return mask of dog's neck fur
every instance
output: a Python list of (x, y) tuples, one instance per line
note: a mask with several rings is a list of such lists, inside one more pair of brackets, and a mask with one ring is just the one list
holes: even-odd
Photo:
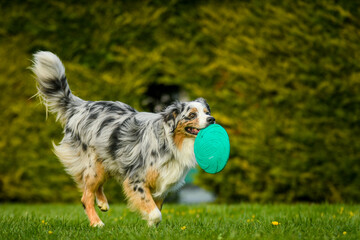
[(164, 128), (164, 137), (167, 139), (168, 143), (168, 147), (170, 151), (172, 156), (172, 160), (178, 161), (180, 165), (184, 167), (185, 168), (191, 168), (196, 166), (196, 164), (194, 152), (194, 143), (195, 139), (193, 138), (185, 138), (180, 149), (175, 145), (173, 138), (173, 133), (171, 129), (169, 128), (167, 124), (163, 124)]
[(170, 156), (163, 160), (159, 169), (159, 177), (157, 181), (156, 188), (152, 195), (156, 198), (159, 197), (165, 197), (168, 192), (176, 191), (184, 184), (184, 180), (187, 174), (190, 169), (196, 167), (196, 162), (194, 152), (194, 139), (190, 138), (187, 138), (183, 141), (181, 149), (178, 149), (174, 143), (171, 130), (169, 126), (164, 123), (164, 131), (165, 139), (167, 139), (168, 145), (168, 151), (170, 152)]

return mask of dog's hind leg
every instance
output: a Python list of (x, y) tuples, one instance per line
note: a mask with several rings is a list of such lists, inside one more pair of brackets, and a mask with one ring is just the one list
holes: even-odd
[(92, 154), (90, 153), (91, 160), (88, 167), (83, 174), (83, 195), (81, 200), (83, 204), (86, 213), (90, 221), (90, 225), (94, 227), (100, 227), (104, 226), (104, 224), (96, 213), (94, 205), (96, 193), (100, 187), (104, 182), (106, 178), (106, 174), (105, 173), (104, 168), (101, 163), (96, 161), (96, 157), (95, 153)]
[(101, 211), (105, 212), (109, 210), (109, 205), (106, 197), (103, 191), (103, 185), (100, 185), (96, 191), (95, 193), (96, 197), (96, 200), (97, 204)]

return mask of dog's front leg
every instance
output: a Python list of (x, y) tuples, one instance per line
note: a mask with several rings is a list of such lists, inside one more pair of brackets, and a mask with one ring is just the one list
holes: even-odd
[(161, 198), (153, 200), (155, 201), (155, 203), (160, 211), (162, 210), (162, 208), (164, 200), (163, 198)]
[(130, 207), (131, 208), (140, 212), (145, 220), (147, 220), (149, 226), (155, 226), (160, 223), (162, 218), (161, 213), (151, 194), (149, 186), (143, 183), (133, 183), (127, 179), (123, 183), (124, 190)]

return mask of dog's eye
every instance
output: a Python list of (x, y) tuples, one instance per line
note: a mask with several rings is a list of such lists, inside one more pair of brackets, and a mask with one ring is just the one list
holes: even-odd
[(205, 112), (206, 115), (210, 115), (210, 112)]
[(196, 113), (190, 113), (188, 116), (188, 118), (192, 119), (196, 117), (197, 116)]

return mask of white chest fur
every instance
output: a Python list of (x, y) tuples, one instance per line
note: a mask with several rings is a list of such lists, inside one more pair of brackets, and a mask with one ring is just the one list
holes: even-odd
[(185, 180), (186, 175), (190, 169), (196, 166), (196, 162), (194, 152), (194, 139), (185, 139), (182, 145), (181, 150), (177, 149), (174, 152), (174, 158), (169, 160), (162, 165), (159, 169), (159, 176), (156, 183), (156, 188), (152, 194), (154, 198), (160, 198), (165, 197), (168, 192), (176, 191), (185, 183), (184, 178)]

